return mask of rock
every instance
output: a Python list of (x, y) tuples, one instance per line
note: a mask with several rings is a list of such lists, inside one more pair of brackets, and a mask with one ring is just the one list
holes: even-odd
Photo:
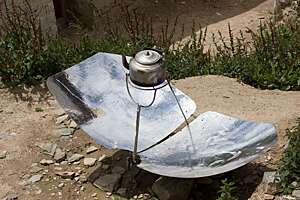
[(42, 193), (42, 190), (40, 189), (36, 191), (35, 194), (38, 195)]
[(53, 156), (55, 153), (57, 146), (57, 144), (53, 143), (38, 143), (40, 142), (36, 143), (36, 147), (37, 146), (43, 150), (43, 153), (48, 155)]
[(103, 156), (102, 154), (98, 160), (99, 162), (103, 161), (106, 157), (106, 155), (104, 153)]
[(287, 7), (289, 5), (289, 1), (287, 0), (278, 0), (278, 2), (281, 6), (283, 8)]
[(0, 130), (0, 140), (3, 139), (5, 139), (9, 137), (11, 135), (12, 136), (14, 135), (7, 132), (1, 132)]
[(153, 185), (152, 184), (152, 189), (153, 191), (157, 196), (160, 200), (174, 200), (172, 199), (181, 200), (187, 200), (189, 197), (189, 195), (193, 185), (193, 180), (187, 179), (180, 179), (164, 177), (160, 177), (162, 178), (157, 179)]
[(63, 161), (59, 164), (63, 165), (67, 165), (69, 163), (67, 161)]
[(292, 192), (292, 196), (295, 197), (296, 197), (297, 200), (300, 199), (300, 190), (295, 190)]
[(55, 161), (51, 160), (42, 159), (40, 162), (41, 165), (45, 165), (45, 166), (53, 164), (54, 162)]
[(119, 183), (120, 185), (121, 175), (119, 174), (109, 174), (107, 175), (101, 176), (97, 179), (95, 180), (93, 184), (100, 189), (104, 191), (106, 191), (113, 192), (117, 187), (118, 189)]
[(57, 175), (64, 179), (73, 179), (75, 175), (75, 173), (73, 172), (66, 171), (64, 172), (56, 172), (56, 176)]
[(33, 183), (39, 182), (42, 178), (44, 176), (40, 174), (36, 175), (33, 175), (28, 181), (28, 182)]
[(293, 181), (291, 184), (292, 187), (295, 188), (299, 188), (300, 187), (300, 183), (296, 181)]
[(23, 174), (25, 175), (21, 176), (23, 179), (29, 179), (31, 176), (28, 174)]
[(95, 165), (95, 164), (97, 160), (98, 159), (92, 158), (84, 158), (83, 163), (85, 166), (90, 166), (88, 167)]
[(37, 166), (33, 166), (30, 170), (31, 173), (37, 173), (43, 170), (43, 168)]
[(68, 115), (65, 114), (56, 118), (56, 124), (60, 124), (67, 120), (68, 119)]
[(87, 181), (87, 177), (84, 175), (82, 175), (79, 177), (81, 182), (84, 183), (88, 182)]
[(7, 154), (7, 151), (0, 151), (0, 159), (5, 159)]
[(274, 171), (270, 172), (266, 172), (264, 173), (262, 183), (263, 183), (264, 193), (267, 194), (273, 195), (277, 193), (279, 190), (279, 186), (277, 182), (276, 181), (276, 172)]
[(71, 120), (70, 125), (69, 123), (69, 128), (71, 128), (76, 129), (77, 127), (77, 125), (75, 121)]
[(94, 146), (91, 146), (87, 148), (86, 153), (89, 154), (98, 150), (98, 148)]
[(66, 153), (59, 148), (57, 148), (55, 152), (54, 159), (56, 162), (62, 162), (66, 157)]
[(272, 200), (276, 197), (274, 195), (266, 194), (264, 194), (264, 200)]
[(275, 182), (275, 177), (276, 179), (275, 175), (276, 177), (276, 172), (274, 171), (270, 171), (272, 172), (265, 172), (263, 176), (262, 182), (265, 183)]
[(58, 188), (63, 188), (64, 187), (64, 183), (60, 183), (58, 186)]
[(108, 198), (113, 194), (110, 192), (106, 192), (105, 197)]
[(68, 160), (69, 163), (71, 163), (81, 160), (84, 156), (80, 154), (73, 154)]
[(74, 129), (70, 128), (61, 128), (60, 130), (59, 128), (60, 135), (63, 136), (70, 136), (74, 134)]
[(97, 195), (97, 193), (94, 193), (90, 196), (92, 197), (96, 197)]
[(127, 189), (125, 188), (119, 188), (116, 192), (116, 194), (118, 194), (122, 196), (126, 196), (127, 194)]
[(112, 169), (112, 173), (115, 174), (120, 174), (121, 175), (125, 173), (127, 171), (123, 168), (118, 166), (116, 166)]
[(276, 195), (275, 200), (296, 200), (296, 198), (289, 195), (283, 195), (281, 196), (277, 196)]
[(5, 196), (3, 200), (17, 200), (18, 199), (18, 195), (16, 194), (9, 194)]

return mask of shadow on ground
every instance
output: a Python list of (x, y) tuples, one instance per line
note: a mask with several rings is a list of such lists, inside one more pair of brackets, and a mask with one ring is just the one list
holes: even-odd
[[(131, 152), (121, 150), (116, 152), (113, 156), (104, 159), (101, 166), (91, 173), (88, 179), (95, 186), (102, 190), (116, 193), (122, 197), (129, 198), (135, 195), (146, 193), (154, 194), (152, 190), (152, 186), (154, 183), (160, 176), (146, 171), (134, 166), (128, 167), (128, 160), (131, 156)], [(226, 173), (213, 176), (195, 179), (185, 179), (192, 182), (192, 188), (190, 194), (189, 199), (194, 200), (199, 200), (203, 199), (208, 200), (213, 200), (217, 199), (222, 180), (227, 179), (235, 183), (235, 196), (239, 199), (249, 199), (262, 180), (263, 174), (265, 171), (269, 171), (269, 169), (259, 164), (250, 163), (235, 170)], [(183, 179), (172, 178), (168, 180), (175, 184)]]
[[(178, 17), (177, 29), (174, 35), (174, 40), (179, 40), (186, 36), (190, 36), (194, 23), (203, 27), (239, 15), (248, 11), (267, 1), (268, 0), (253, 0), (249, 1), (241, 0), (188, 0), (184, 1), (174, 0), (141, 0), (137, 1), (133, 0), (95, 0), (93, 4), (94, 13), (93, 20), (86, 21), (86, 17), (81, 16), (92, 15), (92, 12), (83, 8), (87, 7), (82, 5), (82, 11), (80, 11), (80, 7), (77, 8), (76, 13), (81, 13), (77, 17), (81, 25), (88, 24), (88, 27), (94, 27), (94, 31), (90, 31), (95, 38), (101, 37), (104, 33), (105, 27), (110, 20), (109, 26), (122, 27), (126, 20), (136, 20), (133, 18), (129, 19), (126, 12), (124, 12), (124, 8), (128, 8), (130, 15), (134, 12), (141, 13), (145, 16), (145, 19), (151, 21), (153, 25), (153, 32), (159, 35), (162, 31), (162, 26), (166, 25), (167, 20), (171, 31), (173, 25)], [(79, 34), (73, 29), (62, 29), (62, 33), (68, 38)], [(184, 25), (185, 32), (182, 35), (182, 25)], [(76, 0), (78, 1), (83, 2), (82, 0)]]

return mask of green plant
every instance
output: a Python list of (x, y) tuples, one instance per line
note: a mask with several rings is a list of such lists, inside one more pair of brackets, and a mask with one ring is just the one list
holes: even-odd
[(294, 188), (291, 184), (294, 181), (300, 181), (300, 128), (300, 119), (298, 119), (298, 125), (292, 129), (291, 130), (287, 130), (287, 133), (289, 141), (287, 148), (285, 150), (281, 160), (279, 164), (278, 172), (278, 176), (280, 183), (281, 189), (283, 193), (287, 194), (291, 193)]
[(234, 184), (233, 182), (229, 182), (227, 181), (229, 180), (226, 179), (222, 180), (222, 182), (223, 185), (219, 188), (221, 189), (217, 192), (220, 194), (218, 198), (216, 199), (219, 200), (236, 200), (238, 199), (234, 197), (232, 193), (233, 193), (235, 189)]
[(45, 110), (41, 109), (43, 108), (37, 107), (35, 108), (35, 112), (43, 112)]

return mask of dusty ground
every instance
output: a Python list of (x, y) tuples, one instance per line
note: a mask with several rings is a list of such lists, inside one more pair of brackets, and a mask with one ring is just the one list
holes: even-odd
[[(90, 138), (81, 131), (77, 131), (72, 138), (64, 139), (58, 134), (55, 122), (56, 117), (63, 112), (57, 104), (55, 100), (50, 96), (45, 99), (39, 100), (39, 95), (29, 95), (33, 97), (30, 102), (21, 100), (6, 89), (0, 89), (0, 116), (0, 151), (8, 151), (7, 158), (0, 160), (0, 199), (9, 193), (17, 193), (20, 199), (96, 199), (90, 196), (97, 191), (97, 199), (105, 199), (105, 193), (101, 192), (89, 183), (79, 183), (74, 181), (66, 181), (53, 173), (61, 168), (65, 171), (83, 171), (81, 174), (87, 176), (95, 167), (88, 168), (83, 166), (82, 163), (78, 165), (52, 165), (42, 167), (44, 175), (41, 181), (32, 185), (24, 186), (20, 183), (34, 173), (30, 172), (33, 163), (39, 163), (43, 158), (48, 159), (52, 159), (47, 155), (43, 154), (39, 148), (34, 144), (37, 142), (54, 142), (69, 155), (76, 153), (80, 153), (86, 156), (85, 149), (92, 144), (98, 146)], [(286, 128), (291, 128), (300, 112), (300, 92), (285, 92), (276, 90), (272, 91), (262, 91), (240, 83), (236, 79), (232, 79), (220, 76), (204, 76), (175, 81), (175, 85), (193, 98), (197, 104), (198, 108), (198, 113), (211, 110), (251, 120), (261, 121), (274, 123), (278, 130), (279, 138), (278, 144), (269, 152), (256, 161), (266, 166), (272, 168), (280, 156), (280, 152), (285, 144), (284, 134)], [(99, 158), (102, 154), (111, 155), (112, 151), (107, 150), (98, 145), (100, 149), (96, 152), (87, 156), (89, 157)], [(56, 186), (63, 182), (66, 185), (61, 189)], [(43, 112), (36, 112), (35, 108), (42, 108)], [(83, 185), (85, 190), (80, 190)], [(29, 96), (23, 93), (23, 97)]]

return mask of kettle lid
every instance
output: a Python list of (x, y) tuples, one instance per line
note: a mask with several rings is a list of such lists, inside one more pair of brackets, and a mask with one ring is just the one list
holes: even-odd
[(151, 50), (145, 50), (138, 52), (135, 56), (135, 58), (136, 62), (137, 62), (143, 65), (151, 65), (157, 63), (163, 56), (159, 53), (157, 51)]

